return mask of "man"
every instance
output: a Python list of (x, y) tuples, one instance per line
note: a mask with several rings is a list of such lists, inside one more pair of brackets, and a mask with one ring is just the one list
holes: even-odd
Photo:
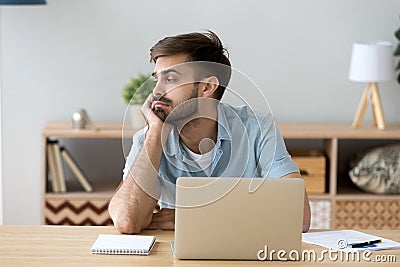
[[(156, 64), (153, 74), (156, 86), (142, 107), (142, 111), (148, 126), (134, 135), (132, 148), (129, 154), (124, 171), (124, 179), (110, 201), (109, 212), (117, 230), (123, 233), (138, 233), (145, 229), (174, 229), (174, 212), (176, 179), (181, 176), (244, 177), (291, 178), (300, 177), (297, 167), (287, 152), (282, 138), (276, 128), (271, 114), (257, 114), (247, 107), (235, 108), (219, 101), (223, 95), (231, 75), (231, 65), (220, 39), (212, 32), (183, 34), (162, 39), (150, 49), (151, 60)], [(303, 231), (308, 231), (310, 223), (310, 209), (307, 196), (305, 192)]]

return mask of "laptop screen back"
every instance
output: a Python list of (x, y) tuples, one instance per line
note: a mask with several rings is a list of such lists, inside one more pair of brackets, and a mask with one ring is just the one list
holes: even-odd
[[(301, 237), (303, 217), (305, 187), (303, 179), (298, 178), (278, 179), (248, 178), (214, 178), (182, 177), (177, 179), (175, 229), (175, 257), (179, 259), (240, 259), (257, 260), (259, 251), (267, 247), (269, 252), (283, 250), (288, 253), (292, 250), (296, 250), (301, 253)], [(259, 187), (255, 188), (250, 187), (253, 179)]]

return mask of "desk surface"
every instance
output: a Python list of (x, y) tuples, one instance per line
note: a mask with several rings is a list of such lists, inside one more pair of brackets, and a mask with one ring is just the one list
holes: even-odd
[[(90, 253), (90, 248), (97, 237), (99, 233), (117, 234), (113, 227), (107, 226), (103, 227), (83, 226), (18, 226), (0, 225), (0, 266), (78, 266), (82, 267), (91, 266), (101, 267), (102, 266), (173, 266), (177, 265), (184, 266), (241, 266), (245, 265), (254, 266), (276, 265), (299, 266), (320, 266), (322, 262), (273, 262), (267, 261), (263, 262), (255, 261), (199, 261), (175, 260), (172, 255), (170, 248), (170, 242), (173, 238), (173, 231), (149, 231), (142, 233), (146, 235), (156, 235), (157, 239), (157, 243), (149, 256), (125, 255), (99, 255)], [(400, 241), (400, 230), (369, 230), (364, 232), (391, 239), (396, 241)], [(376, 255), (394, 255), (398, 264), (400, 261), (400, 250), (390, 250), (386, 251), (376, 251), (369, 257), (374, 260)], [(303, 250), (308, 249), (314, 249), (318, 254), (323, 248), (303, 243)], [(361, 262), (339, 262), (348, 265), (359, 266)], [(330, 261), (328, 257), (322, 264), (338, 264), (338, 262)], [(371, 262), (366, 264), (377, 266), (377, 262)], [(390, 266), (388, 262), (379, 264), (385, 266)]]

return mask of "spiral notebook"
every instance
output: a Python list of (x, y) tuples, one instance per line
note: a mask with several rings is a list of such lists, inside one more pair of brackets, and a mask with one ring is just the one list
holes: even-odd
[(149, 255), (150, 252), (154, 245), (156, 240), (155, 236), (129, 235), (118, 235), (104, 234), (100, 234), (94, 243), (91, 248), (91, 253), (100, 254), (126, 254), (145, 255)]

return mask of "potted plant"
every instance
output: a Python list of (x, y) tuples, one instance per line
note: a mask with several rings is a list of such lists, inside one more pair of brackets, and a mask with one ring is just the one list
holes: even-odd
[(141, 107), (146, 99), (153, 90), (155, 84), (153, 80), (150, 75), (145, 75), (140, 73), (134, 78), (130, 78), (125, 86), (122, 90), (122, 96), (124, 103), (128, 105), (129, 110), (128, 111), (131, 119), (132, 127), (137, 129), (138, 128), (143, 128), (145, 125), (145, 121), (141, 113)]

